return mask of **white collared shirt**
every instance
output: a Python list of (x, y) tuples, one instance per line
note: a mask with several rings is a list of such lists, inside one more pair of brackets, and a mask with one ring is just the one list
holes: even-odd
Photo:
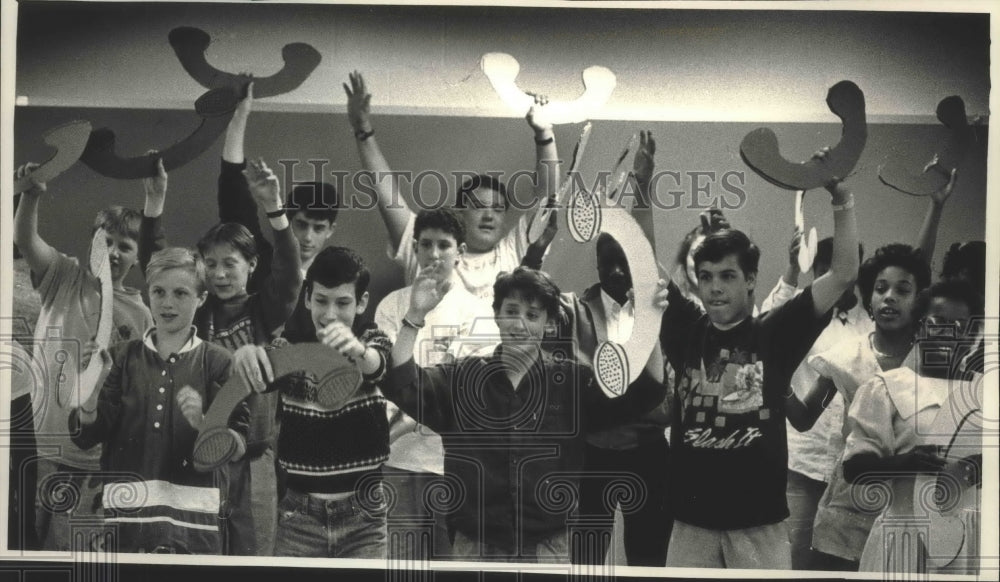
[(634, 304), (631, 299), (627, 300), (624, 304), (620, 304), (606, 293), (602, 288), (600, 293), (606, 319), (607, 335), (608, 340), (619, 344), (623, 344), (628, 341), (631, 336), (634, 323)]

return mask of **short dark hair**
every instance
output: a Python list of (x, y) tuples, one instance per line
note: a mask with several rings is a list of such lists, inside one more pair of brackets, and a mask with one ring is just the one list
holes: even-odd
[(323, 249), (316, 255), (306, 273), (304, 285), (306, 294), (311, 294), (314, 282), (329, 288), (335, 287), (348, 283), (354, 283), (356, 299), (360, 300), (362, 295), (367, 291), (370, 280), (370, 273), (361, 255), (349, 248), (336, 246), (330, 246)]
[(509, 207), (509, 202), (507, 189), (501, 181), (494, 176), (484, 175), (478, 175), (467, 178), (457, 191), (455, 208), (462, 209), (467, 208), (468, 198), (477, 189), (483, 188), (497, 191), (501, 196), (505, 209)]
[(498, 275), (494, 285), (494, 292), (493, 307), (494, 313), (498, 313), (504, 299), (516, 293), (528, 302), (536, 300), (542, 305), (550, 319), (556, 319), (559, 315), (559, 288), (547, 273), (519, 265), (513, 272), (503, 272)]
[(921, 251), (909, 245), (900, 243), (891, 243), (880, 248), (860, 266), (857, 284), (860, 290), (862, 303), (866, 311), (871, 315), (871, 301), (875, 283), (879, 273), (889, 267), (898, 267), (912, 275), (916, 283), (918, 292), (928, 287), (931, 282), (931, 270), (928, 262)]
[[(831, 265), (832, 261), (833, 245), (833, 237), (826, 237), (817, 242), (817, 247), (816, 254), (814, 259), (814, 263), (821, 263), (827, 265)], [(862, 243), (858, 242), (859, 261), (862, 261), (864, 256), (864, 249)]]
[(927, 314), (934, 299), (941, 298), (961, 302), (967, 306), (971, 316), (975, 317), (984, 315), (984, 298), (973, 286), (970, 282), (958, 279), (940, 281), (921, 291), (918, 296), (914, 311), (914, 319), (923, 319)]
[(701, 263), (706, 261), (714, 263), (720, 262), (730, 255), (736, 255), (744, 276), (757, 273), (760, 256), (760, 250), (750, 239), (746, 234), (739, 230), (733, 229), (727, 229), (708, 234), (695, 252), (694, 257), (696, 270)]
[(225, 222), (213, 226), (197, 243), (198, 252), (204, 257), (212, 248), (221, 244), (228, 244), (232, 246), (249, 262), (258, 257), (258, 250), (253, 234), (242, 224), (231, 222)]
[(459, 246), (465, 242), (465, 230), (464, 225), (453, 210), (445, 208), (431, 210), (421, 210), (416, 216), (414, 225), (413, 234), (414, 240), (418, 240), (423, 231), (429, 229), (437, 229), (452, 235)]
[(95, 217), (91, 232), (92, 236), (98, 229), (103, 229), (107, 233), (120, 235), (138, 241), (142, 215), (139, 211), (121, 206), (115, 205), (99, 211)]
[(944, 279), (953, 279), (964, 275), (980, 293), (985, 293), (986, 253), (986, 242), (977, 240), (964, 243), (953, 243), (945, 255), (940, 276)]
[(286, 204), (286, 213), (289, 219), (293, 218), (296, 213), (303, 212), (307, 218), (317, 220), (327, 220), (332, 226), (336, 222), (339, 206), (338, 194), (334, 185), (324, 182), (303, 182), (296, 184), (289, 194)]

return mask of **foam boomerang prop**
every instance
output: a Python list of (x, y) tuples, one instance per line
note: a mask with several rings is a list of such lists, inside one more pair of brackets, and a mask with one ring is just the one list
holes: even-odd
[[(928, 565), (940, 568), (947, 566), (957, 559), (966, 544), (979, 533), (967, 531), (970, 523), (978, 530), (978, 524), (973, 514), (979, 511), (980, 487), (960, 480), (949, 474), (919, 474), (914, 482), (914, 517), (929, 520), (929, 532), (926, 556)], [(958, 461), (968, 477), (981, 470), (981, 462), (978, 468), (969, 458), (983, 453), (983, 432), (988, 422), (981, 407), (984, 383), (980, 377), (973, 381), (961, 381), (919, 377), (918, 382), (935, 382), (946, 383), (944, 389), (951, 389), (948, 399), (943, 403), (927, 432), (926, 444), (938, 445), (942, 457), (949, 461)]]
[(157, 159), (162, 159), (165, 170), (169, 172), (195, 159), (211, 146), (226, 129), (240, 98), (235, 87), (224, 87), (210, 90), (197, 99), (194, 110), (202, 119), (201, 125), (185, 139), (159, 151), (156, 155), (148, 155), (126, 158), (116, 154), (116, 135), (110, 128), (102, 128), (92, 131), (86, 147), (80, 159), (89, 167), (101, 175), (115, 179), (136, 179), (157, 176)]
[(572, 185), (574, 176), (578, 170), (580, 161), (588, 143), (592, 128), (592, 124), (588, 122), (583, 129), (574, 150), (572, 159), (566, 180), (561, 183), (553, 199), (541, 203), (529, 229), (528, 240), (530, 244), (539, 239), (548, 224), (552, 212), (557, 212), (559, 207)]
[(588, 242), (602, 232), (612, 235), (622, 246), (632, 274), (633, 282), (634, 327), (630, 338), (623, 344), (605, 341), (598, 345), (593, 359), (595, 375), (602, 390), (610, 397), (622, 396), (630, 383), (636, 380), (644, 367), (657, 340), (662, 314), (652, 303), (657, 284), (658, 273), (657, 265), (650, 242), (635, 219), (626, 209), (618, 206), (601, 207), (602, 196), (580, 190), (571, 199), (567, 215), (568, 227), (576, 242)]
[(800, 190), (796, 192), (795, 209), (795, 224), (800, 234), (799, 250), (797, 259), (800, 271), (804, 273), (810, 270), (814, 261), (818, 246), (816, 229), (813, 226), (806, 234), (803, 209), (805, 190)]
[(823, 186), (835, 178), (843, 179), (853, 171), (863, 151), (867, 138), (867, 132), (864, 93), (852, 82), (844, 80), (829, 89), (826, 101), (831, 111), (842, 119), (842, 136), (840, 142), (823, 158), (797, 163), (787, 161), (781, 156), (777, 137), (771, 129), (759, 128), (747, 134), (740, 144), (741, 156), (747, 165), (766, 180), (782, 188), (792, 190), (809, 190)]
[[(297, 399), (314, 402), (326, 409), (339, 409), (361, 384), (362, 376), (359, 368), (336, 350), (321, 343), (307, 343), (291, 345), (267, 352), (276, 379), (268, 387), (286, 387), (290, 385), (302, 389), (303, 393), (292, 395)], [(228, 426), (229, 419), (237, 406), (251, 394), (252, 390), (243, 375), (234, 373), (222, 388), (214, 400), (205, 416), (202, 428), (194, 445), (193, 460), (195, 469), (202, 472), (213, 470), (228, 462), (237, 451), (238, 444)], [(294, 382), (280, 382), (294, 376)]]
[[(111, 335), (113, 320), (113, 285), (107, 243), (107, 233), (102, 229), (97, 229), (92, 239), (90, 251), (90, 270), (98, 279), (100, 286), (100, 311), (97, 331), (95, 339), (97, 347), (91, 356), (88, 364), (79, 377), (77, 388), (79, 390), (78, 397), (74, 402), (76, 406), (81, 406), (90, 399), (95, 390), (99, 390), (103, 368), (103, 359), (100, 355), (99, 350), (107, 350), (110, 346)], [(64, 403), (69, 400), (61, 399)]]
[(72, 166), (79, 159), (87, 144), (91, 131), (91, 124), (87, 121), (74, 121), (48, 130), (43, 137), (44, 142), (56, 150), (55, 154), (29, 174), (14, 182), (14, 195), (23, 192), (31, 188), (34, 180), (42, 183), (50, 181)]
[[(168, 37), (178, 59), (185, 70), (194, 80), (207, 89), (211, 89), (228, 86), (241, 88), (248, 80), (247, 75), (237, 75), (219, 70), (207, 62), (205, 53), (211, 42), (211, 37), (201, 29), (190, 27), (179, 27), (170, 31)], [(319, 52), (309, 44), (301, 43), (290, 43), (282, 48), (283, 68), (277, 73), (268, 77), (253, 77), (254, 87), (254, 98), (264, 98), (291, 92), (300, 86), (318, 66), (322, 58)]]
[[(599, 66), (591, 66), (583, 71), (582, 76), (585, 92), (574, 101), (549, 101), (545, 108), (547, 118), (554, 124), (578, 123), (585, 120), (606, 104), (616, 85), (616, 78), (612, 70)], [(533, 96), (526, 93), (517, 86), (516, 80), (520, 67), (516, 59), (507, 53), (486, 53), (481, 58), (480, 65), (496, 92), (507, 105), (522, 114), (526, 114), (535, 101)]]
[(931, 161), (924, 165), (922, 172), (916, 173), (909, 170), (906, 163), (897, 156), (892, 157), (887, 163), (879, 167), (879, 178), (884, 184), (901, 192), (915, 196), (927, 196), (945, 187), (950, 179), (950, 172), (960, 165), (975, 138), (974, 128), (968, 124), (963, 100), (958, 96), (950, 96), (939, 102), (936, 111), (937, 118), (950, 131)]

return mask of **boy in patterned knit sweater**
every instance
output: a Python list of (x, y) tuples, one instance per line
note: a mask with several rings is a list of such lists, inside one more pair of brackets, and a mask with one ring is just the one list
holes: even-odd
[[(345, 558), (386, 558), (386, 504), (381, 491), (381, 468), (389, 456), (389, 431), (385, 399), (377, 386), (385, 374), (392, 342), (372, 323), (360, 319), (370, 299), (367, 289), (371, 275), (359, 254), (344, 247), (327, 247), (317, 254), (307, 272), (305, 282), (305, 303), (317, 331), (311, 340), (331, 346), (358, 365), (365, 382), (341, 407), (332, 410), (318, 403), (301, 377), (290, 376), (275, 383), (265, 350), (259, 346), (244, 346), (235, 353), (237, 369), (257, 391), (276, 390), (280, 392), (278, 448), (278, 462), (287, 474), (287, 491), (279, 503), (275, 554), (279, 556)], [(274, 341), (269, 349), (281, 349), (292, 343), (284, 336)]]

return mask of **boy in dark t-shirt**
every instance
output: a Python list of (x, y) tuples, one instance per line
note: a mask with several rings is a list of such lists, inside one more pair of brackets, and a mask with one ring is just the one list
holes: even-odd
[(857, 271), (857, 238), (853, 195), (836, 180), (827, 186), (832, 195), (834, 215), (834, 253), (830, 270), (788, 303), (757, 318), (751, 316), (760, 250), (739, 230), (725, 230), (709, 235), (695, 253), (698, 290), (704, 309), (684, 297), (676, 285), (670, 284), (669, 306), (664, 315), (660, 341), (666, 356), (678, 374), (673, 393), (672, 447), (674, 475), (672, 496), (675, 524), (668, 550), (667, 565), (677, 567), (753, 568), (790, 569), (790, 546), (783, 521), (789, 515), (785, 494), (787, 455), (784, 408), (792, 374), (828, 322), (833, 304), (852, 283)]

